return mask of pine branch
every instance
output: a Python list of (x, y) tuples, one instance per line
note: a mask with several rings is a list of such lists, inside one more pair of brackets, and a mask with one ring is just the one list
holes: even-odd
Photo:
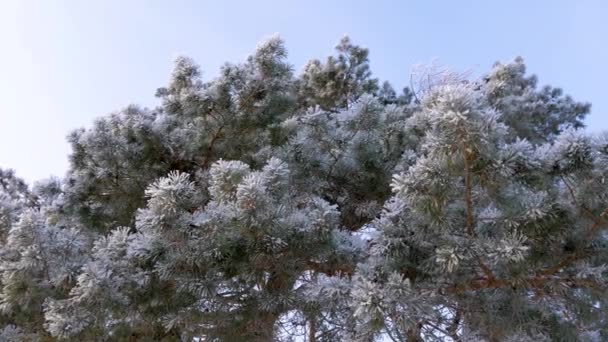
[(465, 225), (467, 233), (472, 237), (476, 236), (475, 235), (474, 228), (474, 219), (472, 193), (472, 177), (470, 165), (470, 155), (464, 143), (462, 145), (462, 149), (464, 165), (465, 191), (464, 190), (465, 213), (466, 214), (465, 221)]
[(488, 289), (497, 289), (509, 287), (515, 288), (522, 284), (527, 284), (529, 289), (542, 289), (547, 283), (554, 282), (561, 282), (572, 287), (581, 288), (585, 287), (590, 288), (605, 288), (605, 284), (594, 280), (569, 277), (563, 278), (545, 275), (538, 275), (533, 277), (520, 280), (497, 279), (477, 278), (464, 285), (456, 285), (448, 287), (445, 292), (452, 294), (463, 294), (470, 291), (476, 291)]
[(207, 168), (209, 165), (213, 156), (213, 149), (216, 142), (221, 136), (222, 131), (224, 127), (222, 124), (212, 137), (212, 138), (207, 148), (205, 156), (201, 166), (203, 168)]
[(354, 272), (354, 266), (346, 263), (336, 264), (321, 263), (312, 261), (307, 261), (306, 265), (310, 270), (330, 276), (340, 275), (340, 274), (348, 276), (352, 275)]
[[(588, 240), (594, 237), (600, 229), (601, 227), (605, 226), (608, 222), (605, 218), (608, 213), (608, 207), (598, 216), (595, 216), (592, 212), (583, 205), (579, 205), (572, 187), (565, 177), (561, 176), (561, 178), (569, 192), (575, 205), (579, 206), (582, 212), (592, 219), (593, 223), (588, 230), (584, 233), (583, 240)], [(578, 260), (583, 254), (580, 248), (576, 248), (578, 249), (572, 254), (566, 257), (554, 265), (538, 272), (539, 275), (543, 275), (545, 276), (554, 274)]]
[[(467, 234), (472, 238), (475, 238), (475, 232), (474, 227), (475, 223), (472, 188), (473, 187), (472, 182), (471, 158), (471, 154), (468, 150), (464, 142), (461, 145), (463, 155), (465, 186), (464, 196), (465, 210), (465, 225)], [(480, 256), (477, 256), (477, 261), (480, 267), (488, 279), (495, 279), (495, 277), (490, 269), (483, 261)]]

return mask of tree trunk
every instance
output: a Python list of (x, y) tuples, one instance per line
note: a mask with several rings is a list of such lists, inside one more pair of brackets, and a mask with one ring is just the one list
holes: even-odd
[(275, 324), (277, 319), (279, 315), (273, 312), (263, 312), (265, 313), (260, 313), (251, 326), (250, 325), (251, 330), (249, 334), (251, 336), (246, 340), (254, 342), (271, 342), (274, 340)]
[[(274, 341), (275, 325), (281, 314), (286, 309), (282, 307), (271, 308), (271, 311), (264, 311), (258, 312), (247, 329), (249, 338), (247, 338), (247, 341), (261, 342), (269, 342)], [(272, 272), (265, 284), (264, 291), (271, 295), (283, 295), (285, 292), (290, 290), (293, 284), (293, 280), (285, 272)]]
[(316, 319), (315, 317), (311, 317), (309, 320), (308, 340), (308, 342), (316, 342), (316, 334), (317, 330), (316, 323)]
[(420, 336), (422, 326), (419, 322), (416, 326), (407, 331), (406, 337), (406, 341), (409, 342), (422, 342), (422, 340)]

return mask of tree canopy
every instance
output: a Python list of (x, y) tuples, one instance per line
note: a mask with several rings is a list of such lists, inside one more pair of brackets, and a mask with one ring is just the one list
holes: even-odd
[(608, 339), (608, 233), (608, 134), (589, 135), (582, 129), (591, 105), (573, 100), (557, 87), (539, 87), (536, 76), (528, 74), (522, 58), (497, 64), (479, 79), (448, 71), (427, 74), (399, 93), (388, 83), (372, 77), (368, 50), (343, 37), (332, 56), (308, 62), (301, 73), (293, 73), (283, 41), (276, 35), (261, 43), (243, 64), (225, 64), (215, 79), (203, 80), (199, 67), (188, 57), (177, 58), (168, 85), (155, 91), (160, 103), (155, 109), (132, 105), (95, 121), (92, 127), (70, 133), (70, 167), (65, 177), (40, 181), (30, 187), (10, 170), (0, 170), (0, 340), (38, 341), (63, 340), (196, 341), (597, 341)]

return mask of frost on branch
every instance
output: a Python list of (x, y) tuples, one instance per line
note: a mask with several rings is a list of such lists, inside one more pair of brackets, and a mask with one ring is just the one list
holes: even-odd
[(177, 58), (167, 85), (158, 89), (159, 105), (153, 109), (131, 105), (95, 121), (90, 128), (75, 130), (68, 138), (72, 149), (67, 177), (35, 183), (31, 188), (9, 171), (0, 171), (0, 340), (63, 340), (374, 341), (446, 341), (607, 340), (606, 304), (608, 200), (608, 135), (590, 136), (581, 129), (590, 105), (573, 100), (556, 87), (538, 87), (537, 77), (528, 75), (522, 59), (496, 65), (478, 80), (469, 74), (431, 66), (412, 75), (411, 84), (400, 93), (371, 74), (368, 50), (343, 37), (332, 56), (307, 63), (299, 74), (287, 61), (285, 43), (277, 36), (271, 36), (241, 63), (225, 63), (215, 78), (205, 79), (201, 68), (188, 57)]

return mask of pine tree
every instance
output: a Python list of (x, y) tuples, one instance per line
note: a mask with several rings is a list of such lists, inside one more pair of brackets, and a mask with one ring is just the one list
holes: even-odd
[(4, 242), (12, 225), (17, 222), (18, 219), (24, 208), (31, 203), (31, 195), (27, 184), (21, 179), (15, 176), (14, 171), (10, 169), (6, 170), (0, 169), (0, 238)]
[(362, 332), (384, 331), (398, 339), (417, 340), (424, 336), (428, 340), (450, 338), (454, 340), (536, 340), (543, 336), (548, 340), (575, 340), (606, 329), (601, 308), (605, 306), (606, 290), (603, 281), (606, 260), (605, 239), (598, 234), (605, 221), (606, 209), (605, 194), (597, 190), (585, 200), (580, 192), (587, 186), (601, 188), (604, 161), (603, 140), (595, 142), (578, 131), (569, 130), (561, 133), (551, 144), (533, 145), (522, 139), (509, 143), (508, 128), (501, 123), (500, 113), (491, 108), (479, 92), (468, 85), (450, 84), (433, 90), (417, 115), (430, 126), (422, 143), (422, 154), (407, 171), (395, 175), (392, 184), (394, 196), (387, 204), (382, 215), (371, 225), (380, 231), (373, 243), (371, 256), (356, 276), (352, 296), (357, 308), (353, 315), (371, 328)]
[(369, 50), (352, 44), (349, 37), (344, 36), (336, 46), (337, 56), (329, 56), (324, 64), (318, 60), (312, 60), (305, 66), (304, 70), (297, 83), (300, 106), (304, 108), (318, 106), (325, 110), (336, 110), (347, 107), (364, 94), (374, 94), (378, 89), (378, 80), (371, 78), (371, 71), (369, 65)]
[(244, 63), (223, 65), (217, 78), (203, 81), (199, 67), (188, 57), (177, 58), (168, 85), (157, 90), (159, 106), (149, 109), (131, 105), (71, 134), (70, 168), (65, 178), (37, 182), (31, 189), (11, 171), (0, 171), (0, 340), (319, 341), (535, 341), (539, 340), (598, 341), (608, 338), (606, 311), (608, 196), (605, 184), (608, 170), (608, 134), (589, 136), (581, 129), (590, 105), (576, 102), (556, 87), (537, 88), (537, 77), (528, 75), (522, 59), (496, 65), (481, 79), (446, 70), (424, 73), (399, 95), (390, 84), (372, 77), (368, 50), (343, 37), (333, 57), (309, 62), (300, 75), (293, 74), (282, 39), (274, 36), (260, 44)]
[(576, 102), (569, 96), (564, 96), (561, 89), (547, 86), (537, 89), (537, 79), (536, 75), (525, 76), (526, 67), (522, 58), (518, 56), (513, 62), (506, 64), (496, 63), (491, 71), (483, 80), (485, 93), (490, 104), (500, 112), (502, 118), (513, 131), (515, 137), (524, 138), (533, 143), (542, 143), (552, 141), (558, 133), (567, 127), (578, 128), (584, 127), (582, 120), (590, 110), (590, 104)]

